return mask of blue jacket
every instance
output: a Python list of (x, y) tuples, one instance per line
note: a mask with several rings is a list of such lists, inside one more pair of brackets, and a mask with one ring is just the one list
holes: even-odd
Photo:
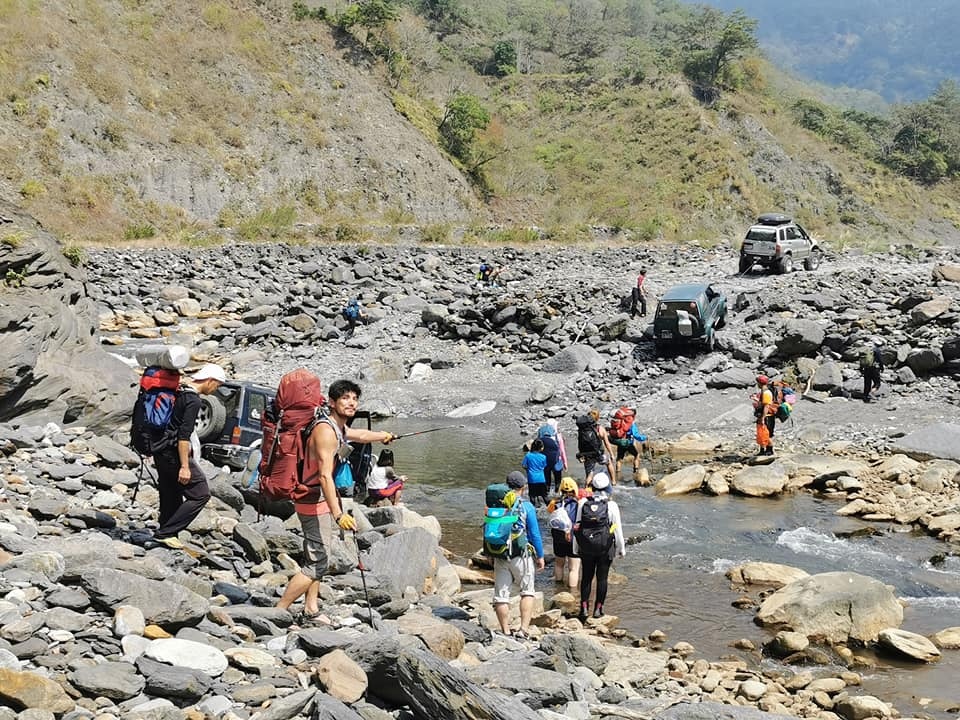
[(522, 506), (526, 516), (526, 531), (528, 544), (533, 546), (537, 558), (543, 558), (544, 554), (543, 545), (537, 515), (536, 510), (532, 504), (526, 500), (522, 500)]

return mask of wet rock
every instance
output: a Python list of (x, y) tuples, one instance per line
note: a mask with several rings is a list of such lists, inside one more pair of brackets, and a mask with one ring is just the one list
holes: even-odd
[(808, 577), (808, 573), (801, 569), (779, 564), (762, 562), (747, 562), (727, 570), (726, 575), (732, 582), (742, 585), (759, 585), (780, 588), (802, 578)]
[(682, 495), (700, 489), (706, 476), (707, 471), (703, 465), (696, 464), (686, 466), (661, 478), (654, 486), (654, 490), (657, 495), (666, 496)]
[(960, 627), (950, 627), (943, 630), (939, 631), (930, 637), (931, 641), (938, 647), (944, 649), (960, 649)]
[(729, 484), (732, 491), (744, 495), (752, 497), (767, 497), (781, 494), (789, 478), (782, 466), (775, 463), (774, 465), (748, 467), (741, 470), (732, 477)]
[(888, 718), (892, 716), (892, 711), (889, 705), (873, 696), (867, 695), (861, 695), (839, 699), (834, 706), (834, 711), (846, 720), (867, 720), (867, 718)]
[(776, 657), (783, 658), (796, 653), (802, 652), (808, 648), (810, 643), (806, 635), (800, 633), (788, 631), (780, 631), (774, 638), (763, 646), (766, 650)]
[(811, 638), (840, 643), (853, 639), (865, 642), (875, 641), (881, 630), (898, 627), (903, 619), (903, 609), (890, 587), (866, 576), (849, 572), (832, 572), (814, 575), (795, 581), (767, 597), (757, 611), (757, 621), (766, 626), (782, 626)]
[(895, 652), (910, 659), (922, 662), (932, 662), (940, 659), (940, 653), (936, 646), (928, 639), (918, 634), (895, 628), (888, 628), (879, 633), (878, 642), (881, 647)]

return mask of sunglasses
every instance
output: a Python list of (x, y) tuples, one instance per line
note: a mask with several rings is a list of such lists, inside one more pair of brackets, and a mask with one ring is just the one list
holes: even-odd
[(346, 461), (351, 455), (353, 451), (353, 446), (349, 443), (344, 443), (337, 449), (336, 454), (337, 458), (342, 461)]

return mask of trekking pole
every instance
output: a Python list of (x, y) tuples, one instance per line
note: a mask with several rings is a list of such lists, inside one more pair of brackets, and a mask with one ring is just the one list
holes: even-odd
[(430, 433), (442, 430), (462, 428), (466, 426), (462, 424), (455, 425), (450, 425), (433, 428), (425, 430), (395, 435), (393, 436), (393, 440)]
[[(374, 619), (372, 607), (370, 603), (365, 575), (365, 568), (360, 555), (360, 551), (355, 528), (352, 532), (358, 558), (358, 568), (360, 571), (365, 601), (368, 607), (369, 622), (372, 629), (377, 630), (378, 628)], [(353, 518), (353, 511), (350, 509), (346, 512)]]

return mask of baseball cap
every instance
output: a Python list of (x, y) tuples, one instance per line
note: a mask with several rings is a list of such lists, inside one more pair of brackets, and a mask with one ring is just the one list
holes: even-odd
[(596, 490), (606, 490), (610, 485), (610, 478), (606, 473), (598, 472), (592, 477), (591, 484), (592, 488)]
[(222, 383), (226, 381), (226, 375), (224, 369), (219, 365), (212, 363), (206, 363), (191, 377), (195, 381), (201, 381), (211, 379), (216, 380)]
[(506, 482), (509, 488), (518, 489), (524, 487), (527, 483), (527, 479), (524, 473), (517, 471), (512, 471), (507, 475)]
[(578, 485), (575, 479), (571, 477), (564, 477), (561, 481), (559, 488), (560, 492), (578, 492)]

